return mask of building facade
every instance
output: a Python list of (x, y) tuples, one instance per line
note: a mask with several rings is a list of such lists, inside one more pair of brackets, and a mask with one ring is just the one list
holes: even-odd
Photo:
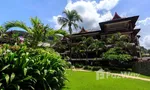
[[(136, 51), (137, 46), (139, 46), (139, 41), (140, 35), (138, 35), (138, 31), (139, 33), (140, 29), (135, 29), (136, 23), (137, 19), (138, 21), (139, 16), (135, 16), (123, 18), (121, 17), (116, 13), (115, 14), (112, 20), (107, 21), (103, 22), (100, 22), (99, 25), (101, 30), (95, 30), (91, 31), (85, 30), (83, 27), (79, 33), (77, 33), (73, 34), (68, 37), (64, 37), (62, 40), (62, 41), (63, 44), (67, 44), (67, 48), (64, 50), (62, 50), (61, 54), (65, 56), (66, 56), (66, 55), (70, 57), (70, 60), (79, 60), (84, 59), (87, 57), (81, 57), (81, 55), (79, 59), (78, 55), (81, 54), (79, 52), (77, 56), (71, 49), (72, 47), (77, 46), (79, 42), (80, 42), (82, 37), (91, 37), (95, 39), (102, 40), (106, 41), (104, 40), (107, 38), (111, 35), (119, 32), (120, 33), (128, 36), (130, 39), (131, 40), (130, 43), (132, 43), (135, 49), (135, 53), (131, 56), (136, 57), (140, 57), (140, 52), (138, 51)], [(91, 59), (96, 57), (95, 55), (95, 52), (88, 52), (89, 54), (87, 58), (89, 58)], [(99, 58), (101, 57), (97, 57), (98, 58)]]

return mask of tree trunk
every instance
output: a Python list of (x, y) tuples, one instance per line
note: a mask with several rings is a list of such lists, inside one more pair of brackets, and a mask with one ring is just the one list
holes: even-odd
[(69, 44), (70, 48), (70, 61), (72, 57), (72, 55), (71, 47), (73, 46), (71, 46), (72, 42), (72, 30), (70, 22), (68, 25), (69, 27), (70, 39), (70, 46)]
[(72, 30), (70, 22), (68, 25), (69, 27), (69, 32), (71, 36), (72, 34)]

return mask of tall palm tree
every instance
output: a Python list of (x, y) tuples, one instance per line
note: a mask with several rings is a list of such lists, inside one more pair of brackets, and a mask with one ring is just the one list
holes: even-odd
[(76, 30), (78, 27), (77, 23), (75, 22), (80, 22), (78, 21), (82, 22), (82, 18), (81, 17), (77, 12), (76, 10), (70, 10), (72, 11), (66, 10), (63, 11), (63, 12), (65, 15), (65, 17), (60, 17), (59, 16), (58, 21), (62, 26), (61, 28), (68, 26), (69, 33), (72, 34), (72, 24)]
[(28, 27), (24, 22), (18, 21), (14, 21), (6, 22), (4, 26), (5, 26), (6, 30), (7, 30), (14, 27), (18, 27), (23, 29), (28, 32), (28, 36), (25, 38), (29, 38), (29, 43), (30, 41), (31, 45), (35, 47), (36, 46), (37, 46), (40, 41), (45, 41), (47, 31), (49, 30), (49, 26), (48, 25), (44, 25), (40, 20), (40, 18), (39, 20), (36, 16), (35, 18), (32, 18), (30, 19), (32, 27)]

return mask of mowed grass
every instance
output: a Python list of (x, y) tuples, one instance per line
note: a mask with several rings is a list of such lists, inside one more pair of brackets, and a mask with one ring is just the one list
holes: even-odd
[(96, 72), (91, 72), (77, 71), (67, 70), (66, 74), (68, 81), (66, 81), (66, 85), (63, 90), (150, 90), (150, 82), (146, 81), (138, 80), (134, 79), (122, 78), (112, 78), (111, 76), (108, 78), (97, 80), (96, 79)]

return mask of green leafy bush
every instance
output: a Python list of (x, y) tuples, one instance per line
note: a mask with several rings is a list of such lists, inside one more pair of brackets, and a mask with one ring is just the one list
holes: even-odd
[(92, 66), (84, 66), (84, 68), (82, 69), (88, 70), (92, 70)]
[(68, 68), (72, 68), (72, 66), (71, 62), (66, 62), (67, 69)]
[(102, 59), (105, 60), (113, 60), (124, 61), (128, 61), (132, 59), (132, 56), (128, 54), (123, 50), (120, 49), (122, 48), (116, 47), (115, 48), (111, 48), (106, 52), (104, 53)]
[(81, 64), (76, 64), (78, 63), (74, 64), (75, 68), (82, 68), (84, 66)]
[(64, 77), (65, 69), (65, 64), (64, 60), (62, 60), (60, 55), (57, 53), (53, 51), (44, 49), (36, 49), (28, 48), (25, 46), (24, 45), (20, 46), (15, 46), (3, 45), (2, 49), (1, 47), (0, 50), (0, 89), (9, 90), (32, 90), (32, 89), (39, 90), (58, 90), (62, 88), (64, 84), (65, 76)]
[(103, 68), (99, 66), (93, 66), (92, 69), (92, 71), (97, 71)]

